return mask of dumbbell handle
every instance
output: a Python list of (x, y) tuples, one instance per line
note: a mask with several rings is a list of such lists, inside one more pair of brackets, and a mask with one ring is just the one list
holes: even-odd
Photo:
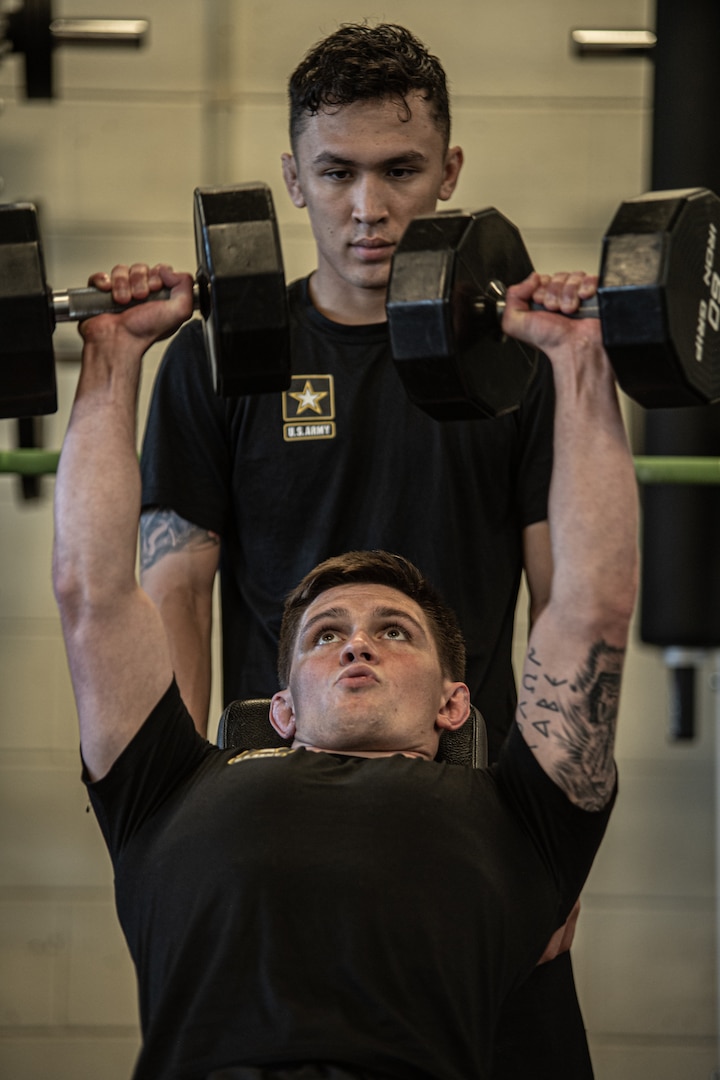
[[(496, 319), (497, 323), (501, 322), (506, 306), (506, 285), (494, 279), (488, 286), (488, 291), (486, 295), (475, 300), (473, 304), (474, 311), (483, 318), (490, 317)], [(579, 319), (600, 317), (598, 298), (594, 297), (581, 301), (578, 309), (573, 313), (565, 315), (566, 317)], [(547, 310), (542, 304), (531, 303), (530, 310)], [(561, 312), (556, 313), (565, 314)]]
[[(51, 292), (50, 301), (55, 323), (79, 321), (105, 313), (119, 313), (130, 307), (153, 300), (167, 300), (170, 296), (170, 289), (163, 288), (152, 293), (144, 300), (134, 300), (125, 305), (115, 303), (110, 292), (105, 292), (92, 287), (86, 287)], [(197, 281), (193, 284), (193, 309), (197, 310), (201, 308), (200, 295), (200, 287)]]

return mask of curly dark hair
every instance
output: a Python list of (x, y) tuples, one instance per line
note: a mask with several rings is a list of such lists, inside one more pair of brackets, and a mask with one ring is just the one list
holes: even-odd
[(323, 108), (338, 108), (360, 100), (395, 99), (404, 109), (408, 120), (412, 114), (406, 98), (417, 91), (428, 102), (433, 120), (443, 135), (446, 150), (450, 135), (450, 113), (446, 76), (441, 63), (411, 32), (399, 25), (385, 23), (374, 26), (350, 23), (341, 25), (339, 29), (318, 43), (306, 55), (289, 78), (290, 136), (293, 147), (308, 117), (315, 115)]
[(466, 658), (465, 643), (455, 613), (436, 590), (410, 561), (399, 555), (377, 551), (353, 551), (327, 559), (309, 572), (288, 596), (285, 602), (279, 637), (278, 656), (278, 673), (281, 686), (287, 687), (295, 645), (303, 613), (319, 595), (333, 587), (354, 584), (380, 584), (396, 589), (414, 600), (426, 615), (437, 647), (443, 676), (455, 681), (463, 681), (465, 672)]

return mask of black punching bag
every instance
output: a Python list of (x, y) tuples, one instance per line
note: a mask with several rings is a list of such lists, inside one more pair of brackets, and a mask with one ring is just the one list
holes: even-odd
[[(643, 492), (642, 580), (640, 630), (642, 641), (668, 649), (673, 677), (672, 724), (674, 737), (689, 738), (694, 733), (692, 653), (688, 665), (682, 663), (683, 650), (720, 649), (720, 488), (713, 485), (646, 485)], [(718, 104), (720, 97), (720, 0), (657, 0), (652, 161), (652, 188), (656, 190), (704, 186), (720, 194), (720, 139), (718, 135)], [(720, 405), (701, 408), (650, 410), (645, 417), (645, 454), (720, 456)]]

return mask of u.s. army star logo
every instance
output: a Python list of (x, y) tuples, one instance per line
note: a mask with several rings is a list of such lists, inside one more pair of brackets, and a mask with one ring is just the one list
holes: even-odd
[(335, 425), (334, 380), (332, 375), (325, 374), (317, 375), (293, 375), (289, 390), (285, 391), (282, 396), (283, 412), (283, 437), (285, 441), (301, 441), (334, 438), (336, 432)]

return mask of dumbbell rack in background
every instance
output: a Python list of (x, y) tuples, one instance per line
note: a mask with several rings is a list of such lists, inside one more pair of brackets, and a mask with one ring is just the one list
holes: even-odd
[(53, 19), (51, 0), (26, 0), (21, 6), (11, 8), (4, 5), (0, 1), (0, 62), (6, 55), (19, 54), (24, 56), (25, 76), (25, 96), (29, 99), (50, 99), (54, 98), (53, 53), (59, 46), (104, 46), (138, 48), (145, 42), (150, 24), (146, 19), (84, 18)]
[[(51, 0), (27, 0), (23, 3), (5, 3), (0, 0), (0, 61), (13, 54), (22, 56), (24, 60), (24, 92), (26, 100), (52, 99), (54, 95), (54, 75), (53, 56), (55, 49), (61, 46), (112, 47), (138, 48), (146, 42), (150, 23), (144, 19), (91, 18), (53, 18)], [(18, 439), (20, 447), (37, 445), (37, 422), (32, 419), (18, 420)], [(22, 475), (21, 480), (24, 498), (36, 498), (40, 492), (38, 476)]]

